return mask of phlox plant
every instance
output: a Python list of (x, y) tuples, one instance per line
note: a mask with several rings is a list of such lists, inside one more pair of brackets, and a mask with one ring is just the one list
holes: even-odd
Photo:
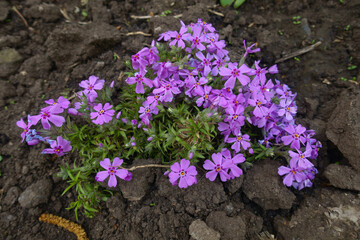
[[(94, 76), (80, 82), (81, 91), (76, 93), (76, 100), (72, 103), (61, 95), (57, 100), (51, 99), (44, 102), (49, 105), (41, 109), (38, 115), (28, 116), (27, 123), (22, 119), (16, 124), (24, 130), (20, 137), (29, 145), (48, 144), (41, 153), (62, 156), (73, 151), (71, 158), (61, 163), (59, 175), (70, 184), (63, 193), (73, 188), (78, 192), (77, 200), (72, 203), (68, 209), (75, 208), (76, 218), (78, 209), (82, 208), (87, 216), (92, 217), (100, 207), (100, 202), (107, 199), (125, 181), (131, 181), (134, 169), (148, 167), (162, 167), (167, 169), (164, 174), (169, 177), (169, 183), (184, 189), (197, 183), (199, 168), (206, 169), (205, 177), (212, 181), (218, 179), (223, 182), (239, 177), (258, 159), (279, 158), (286, 164), (278, 169), (278, 174), (283, 177), (283, 183), (299, 190), (310, 187), (317, 171), (312, 162), (317, 156), (321, 143), (313, 138), (315, 132), (296, 123), (295, 117), (297, 110), (295, 99), (296, 94), (274, 77), (278, 70), (276, 65), (266, 67), (257, 60), (249, 67), (245, 62), (248, 55), (261, 50), (253, 45), (247, 47), (244, 40), (245, 53), (239, 62), (231, 62), (224, 40), (220, 40), (215, 28), (210, 24), (199, 20), (186, 26), (181, 20), (181, 30), (162, 33), (158, 39), (132, 56), (126, 63), (129, 69), (128, 76), (114, 97), (114, 81), (107, 85), (104, 80)], [(128, 168), (135, 158), (140, 159), (158, 159), (163, 164), (149, 164), (144, 160), (144, 165)]]

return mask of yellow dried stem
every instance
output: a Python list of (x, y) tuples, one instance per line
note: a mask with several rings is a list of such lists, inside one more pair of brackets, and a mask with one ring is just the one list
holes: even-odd
[(79, 225), (61, 217), (50, 214), (43, 214), (39, 217), (39, 221), (40, 221), (52, 224), (64, 228), (69, 231), (75, 234), (76, 235), (78, 240), (88, 240), (86, 233), (83, 228)]

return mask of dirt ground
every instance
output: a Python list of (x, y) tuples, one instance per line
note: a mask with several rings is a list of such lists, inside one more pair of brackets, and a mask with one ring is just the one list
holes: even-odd
[[(237, 61), (243, 52), (242, 40), (257, 42), (262, 51), (254, 56), (269, 66), (280, 60), (278, 79), (287, 84), (297, 93), (298, 122), (310, 129), (316, 130), (316, 138), (322, 142), (323, 147), (315, 164), (319, 171), (313, 188), (301, 191), (285, 188), (276, 172), (281, 163), (271, 160), (258, 162), (240, 178), (224, 184), (219, 181), (209, 182), (204, 176), (200, 177), (198, 184), (185, 190), (172, 187), (160, 169), (134, 171), (135, 181), (104, 203), (101, 212), (92, 219), (79, 215), (79, 223), (85, 230), (90, 239), (191, 239), (259, 239), (266, 232), (280, 239), (360, 239), (360, 233), (360, 70), (360, 4), (359, 0), (301, 0), (287, 1), (283, 0), (247, 1), (237, 10), (231, 7), (222, 8), (216, 0), (127, 0), (123, 1), (97, 0), (82, 1), (0, 0), (0, 159), (0, 239), (76, 239), (75, 235), (61, 228), (37, 221), (41, 213), (50, 213), (75, 221), (74, 212), (65, 209), (77, 198), (75, 191), (60, 196), (67, 184), (55, 176), (64, 160), (39, 154), (44, 146), (28, 146), (20, 140), (21, 129), (16, 126), (16, 121), (27, 116), (36, 114), (43, 105), (43, 100), (64, 95), (70, 96), (79, 89), (78, 83), (92, 75), (115, 82), (115, 89), (119, 89), (122, 85), (125, 60), (158, 37), (158, 33), (179, 29), (181, 19), (187, 24), (201, 19), (214, 25), (223, 39), (227, 41), (231, 59)], [(281, 62), (282, 57), (319, 42), (319, 46), (305, 54)], [(39, 190), (38, 195), (29, 197), (22, 193)], [(134, 35), (128, 34), (139, 31), (146, 35)], [(150, 16), (144, 20), (133, 16)], [(24, 20), (13, 8), (23, 15)]]

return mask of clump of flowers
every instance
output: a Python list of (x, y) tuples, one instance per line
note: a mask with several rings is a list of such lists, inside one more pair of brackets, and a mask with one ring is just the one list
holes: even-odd
[[(230, 61), (224, 40), (220, 40), (213, 25), (199, 20), (186, 26), (181, 20), (181, 30), (161, 33), (158, 40), (166, 43), (153, 42), (132, 56), (126, 63), (129, 68), (128, 77), (117, 96), (112, 96), (114, 81), (108, 87), (103, 80), (93, 75), (79, 84), (82, 90), (76, 94), (77, 100), (70, 108), (70, 102), (62, 96), (55, 102), (52, 98), (44, 103), (51, 105), (42, 109), (38, 115), (28, 116), (28, 122), (18, 121), (17, 125), (25, 131), (20, 135), (30, 146), (43, 142), (51, 145), (41, 153), (61, 156), (71, 151), (77, 151), (81, 159), (61, 167), (61, 176), (71, 184), (64, 192), (75, 186), (79, 194), (78, 200), (70, 206), (76, 210), (83, 207), (87, 215), (91, 216), (97, 211), (100, 201), (109, 197), (109, 190), (105, 189), (98, 182), (106, 181), (110, 190), (125, 181), (131, 181), (133, 168), (125, 168), (134, 158), (145, 159), (149, 158), (160, 159), (163, 165), (145, 163), (142, 167), (168, 167), (167, 175), (171, 184), (185, 189), (197, 183), (198, 168), (203, 168), (208, 171), (205, 175), (211, 182), (218, 178), (223, 182), (239, 177), (256, 159), (281, 157), (287, 164), (278, 168), (278, 174), (283, 177), (283, 184), (299, 189), (310, 187), (317, 171), (311, 160), (316, 159), (321, 144), (313, 138), (315, 132), (296, 123), (295, 117), (297, 110), (295, 95), (287, 86), (271, 76), (279, 72), (276, 65), (266, 67), (256, 60), (250, 68), (245, 62), (248, 55), (261, 50), (253, 45), (247, 48), (244, 40), (245, 51), (243, 58), (236, 62)], [(40, 120), (43, 129), (38, 131), (34, 128)], [(76, 124), (74, 118), (82, 118)], [(52, 124), (59, 129), (54, 130)]]

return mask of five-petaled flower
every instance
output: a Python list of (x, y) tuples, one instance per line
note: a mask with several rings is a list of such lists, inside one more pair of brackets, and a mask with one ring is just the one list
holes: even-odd
[[(92, 122), (98, 125), (102, 125), (102, 124), (110, 122), (112, 120), (112, 116), (115, 114), (115, 110), (111, 109), (113, 106), (108, 103), (104, 103), (104, 108), (101, 103), (100, 103), (93, 107), (96, 112), (91, 112), (90, 115), (91, 119), (93, 119)], [(95, 119), (93, 118), (97, 118)]]
[(56, 127), (61, 127), (64, 122), (65, 122), (65, 118), (61, 116), (55, 115), (62, 112), (64, 110), (56, 109), (51, 110), (53, 111), (48, 111), (43, 109), (40, 113), (39, 115), (30, 116), (29, 115), (28, 120), (31, 121), (32, 125), (36, 125), (41, 118), (41, 122), (44, 129), (49, 130), (51, 127), (49, 121), (53, 123)]
[(105, 158), (102, 162), (101, 160), (99, 165), (105, 169), (105, 171), (101, 171), (96, 174), (95, 179), (95, 180), (100, 182), (104, 181), (107, 177), (109, 177), (108, 186), (111, 187), (116, 187), (117, 185), (117, 181), (116, 176), (124, 180), (129, 181), (131, 180), (131, 176), (133, 176), (125, 169), (117, 169), (122, 165), (123, 161), (124, 160), (117, 157), (115, 157), (112, 164), (111, 163), (109, 158)]
[(105, 81), (106, 80), (99, 80), (99, 78), (95, 76), (90, 76), (88, 80), (84, 80), (80, 82), (79, 86), (85, 89), (79, 94), (81, 98), (82, 94), (83, 94), (87, 97), (90, 102), (94, 102), (95, 98), (97, 97), (97, 93), (96, 90), (100, 90), (103, 88)]
[(209, 160), (205, 160), (204, 165), (203, 163), (203, 168), (207, 170), (212, 170), (206, 173), (206, 179), (207, 177), (210, 181), (214, 181), (218, 174), (220, 175), (221, 182), (222, 181), (224, 182), (231, 178), (227, 172), (228, 169), (223, 166), (224, 162), (224, 161), (223, 157), (221, 153), (214, 153), (213, 152), (212, 157), (213, 162), (212, 162)]
[(187, 188), (187, 187), (197, 183), (197, 179), (196, 178), (197, 172), (195, 166), (190, 166), (190, 161), (185, 159), (181, 159), (180, 164), (176, 161), (171, 167), (171, 171), (169, 174), (169, 180), (173, 185), (177, 185), (177, 180), (180, 179), (178, 184), (179, 188)]
[(72, 146), (70, 145), (70, 141), (68, 141), (64, 139), (60, 136), (58, 136), (56, 141), (51, 140), (50, 142), (51, 142), (50, 146), (51, 148), (44, 149), (42, 152), (42, 154), (55, 154), (59, 156), (63, 156), (66, 152), (68, 152), (72, 150)]

